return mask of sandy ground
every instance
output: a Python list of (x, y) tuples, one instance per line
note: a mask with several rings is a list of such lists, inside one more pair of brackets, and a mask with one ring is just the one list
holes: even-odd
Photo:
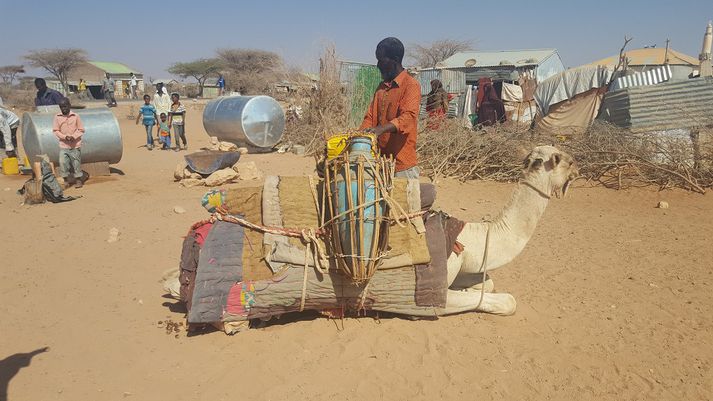
[[(127, 105), (114, 109), (121, 125), (126, 149), (117, 174), (88, 182), (83, 189), (67, 191), (85, 197), (72, 203), (23, 206), (15, 191), (26, 178), (0, 176), (0, 217), (2, 224), (0, 283), (0, 392), (9, 379), (9, 400), (294, 400), (432, 400), (437, 399), (492, 400), (597, 400), (606, 399), (713, 400), (713, 257), (708, 245), (713, 233), (713, 198), (679, 191), (654, 192), (650, 190), (614, 191), (577, 185), (566, 200), (553, 200), (530, 243), (516, 261), (492, 274), (497, 290), (514, 294), (519, 311), (510, 318), (471, 313), (428, 321), (411, 321), (399, 318), (330, 320), (305, 315), (231, 337), (218, 332), (189, 337), (169, 335), (156, 322), (168, 319), (181, 322), (183, 316), (172, 300), (165, 298), (159, 281), (162, 271), (177, 265), (182, 237), (190, 225), (206, 215), (198, 202), (205, 188), (184, 189), (172, 181), (172, 172), (184, 153), (145, 150), (143, 129), (127, 119)], [(509, 196), (512, 184), (439, 182), (441, 206), (459, 217), (474, 220), (497, 212)], [(268, 174), (297, 175), (311, 172), (311, 159), (289, 155), (246, 155)], [(197, 106), (189, 106), (187, 134), (193, 151), (208, 143)], [(121, 231), (118, 243), (105, 242), (112, 226)], [(30, 360), (18, 354), (51, 347)], [(671, 209), (655, 209), (658, 200), (669, 201)], [(172, 211), (177, 204), (188, 211), (180, 216)]]

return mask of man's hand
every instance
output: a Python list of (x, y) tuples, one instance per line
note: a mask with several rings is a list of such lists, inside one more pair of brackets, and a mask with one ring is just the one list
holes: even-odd
[(385, 133), (390, 132), (396, 132), (396, 127), (391, 123), (387, 123), (387, 124), (374, 127), (366, 129), (365, 131), (368, 132), (375, 134), (378, 137)]

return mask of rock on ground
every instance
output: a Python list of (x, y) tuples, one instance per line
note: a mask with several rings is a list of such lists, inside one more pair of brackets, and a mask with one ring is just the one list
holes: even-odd
[(183, 178), (185, 179), (190, 178), (197, 179), (201, 179), (203, 178), (200, 174), (193, 171), (186, 167), (183, 171)]
[(185, 164), (181, 163), (178, 163), (174, 171), (174, 178), (176, 181), (180, 181), (181, 179), (186, 178), (184, 175)]
[(225, 142), (221, 141), (218, 148), (221, 151), (237, 151), (238, 149), (237, 145), (234, 144), (229, 142)]
[(205, 180), (205, 186), (217, 186), (234, 180), (238, 178), (239, 174), (231, 168), (227, 168), (220, 170), (216, 171), (209, 176)]
[(186, 187), (193, 187), (206, 185), (204, 180), (197, 179), (191, 178), (186, 178), (188, 179), (184, 179), (180, 182), (181, 186)]
[(238, 175), (240, 180), (252, 180), (261, 179), (263, 176), (262, 172), (259, 170), (254, 162), (250, 161), (251, 162), (238, 162), (234, 164), (232, 168)]
[(183, 207), (179, 206), (175, 206), (173, 209), (174, 213), (178, 214), (182, 214), (186, 213), (186, 211)]
[(109, 237), (107, 240), (108, 243), (113, 243), (118, 241), (120, 232), (119, 232), (118, 228), (114, 227), (112, 227), (109, 231)]

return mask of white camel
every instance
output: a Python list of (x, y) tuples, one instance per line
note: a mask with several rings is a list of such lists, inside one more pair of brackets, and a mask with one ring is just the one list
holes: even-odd
[[(370, 299), (370, 309), (414, 316), (446, 315), (470, 311), (478, 311), (508, 316), (516, 311), (515, 297), (506, 293), (492, 293), (493, 285), (491, 280), (481, 281), (485, 274), (510, 262), (524, 249), (552, 196), (564, 196), (573, 180), (578, 176), (576, 162), (571, 156), (551, 146), (537, 146), (526, 158), (521, 176), (510, 200), (496, 218), (489, 222), (467, 223), (457, 239), (465, 248), (459, 255), (452, 253), (447, 262), (449, 288), (445, 308), (417, 306), (414, 299), (413, 269), (381, 269), (370, 281), (368, 287), (352, 285), (340, 272), (332, 271), (328, 274), (320, 274), (314, 269), (290, 268), (280, 280), (272, 282), (257, 296), (257, 306), (265, 312), (257, 317), (264, 318), (274, 314), (269, 312), (274, 306), (276, 315), (291, 311), (310, 309), (338, 308), (344, 306), (340, 300)], [(175, 288), (170, 291), (177, 294), (179, 286), (176, 275), (165, 279), (165, 288)], [(246, 323), (232, 322), (226, 331), (235, 331), (233, 326)]]
[(575, 160), (569, 155), (551, 146), (537, 146), (525, 159), (523, 172), (510, 200), (495, 219), (489, 222), (467, 223), (457, 239), (464, 247), (464, 251), (458, 255), (452, 253), (448, 260), (448, 278), (449, 288), (446, 306), (440, 313), (449, 314), (474, 310), (501, 315), (509, 315), (515, 313), (516, 305), (514, 297), (506, 293), (491, 293), (493, 286), (491, 279), (481, 283), (484, 274), (505, 265), (511, 261), (522, 251), (534, 232), (537, 224), (552, 196), (560, 197), (565, 195), (571, 182), (579, 175)]

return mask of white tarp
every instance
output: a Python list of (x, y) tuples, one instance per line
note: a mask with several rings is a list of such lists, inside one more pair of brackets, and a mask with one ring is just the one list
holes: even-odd
[(594, 88), (599, 88), (607, 85), (611, 77), (612, 71), (605, 67), (599, 66), (584, 66), (579, 68), (570, 69), (539, 83), (535, 91), (535, 99), (539, 108), (544, 116), (548, 114), (550, 106), (572, 98), (577, 95), (588, 91)]
[(502, 86), (501, 99), (506, 102), (513, 102), (518, 103), (523, 101), (523, 92), (520, 86), (503, 82)]

